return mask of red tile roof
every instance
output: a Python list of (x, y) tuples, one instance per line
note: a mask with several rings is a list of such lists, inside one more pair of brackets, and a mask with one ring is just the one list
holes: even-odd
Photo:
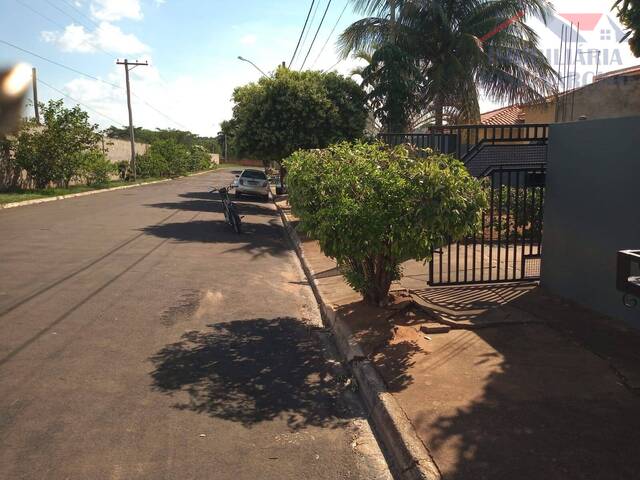
[(524, 112), (520, 106), (516, 105), (514, 106), (509, 106), (505, 107), (481, 114), (481, 123), (485, 125), (501, 125), (518, 123), (519, 118), (521, 121), (524, 117)]

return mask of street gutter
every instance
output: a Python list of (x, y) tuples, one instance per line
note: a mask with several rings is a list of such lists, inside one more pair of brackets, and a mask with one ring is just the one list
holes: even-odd
[(288, 236), (293, 245), (302, 267), (319, 305), (323, 323), (333, 332), (340, 355), (347, 363), (357, 383), (374, 428), (384, 446), (389, 453), (397, 476), (403, 480), (441, 480), (442, 476), (432, 456), (415, 431), (409, 419), (393, 395), (386, 390), (385, 383), (373, 364), (368, 360), (360, 346), (354, 339), (353, 333), (349, 325), (323, 297), (315, 279), (315, 273), (306, 259), (303, 246), (285, 211), (276, 203), (274, 195), (274, 201)]

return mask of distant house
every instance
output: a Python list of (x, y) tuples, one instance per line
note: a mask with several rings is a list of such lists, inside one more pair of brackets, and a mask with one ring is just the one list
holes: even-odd
[(599, 119), (632, 116), (640, 116), (640, 65), (604, 73), (595, 77), (593, 83), (558, 95), (547, 97), (544, 102), (509, 106), (481, 114), (481, 123), (485, 125), (511, 124), (522, 123), (526, 124), (567, 122), (582, 119)]

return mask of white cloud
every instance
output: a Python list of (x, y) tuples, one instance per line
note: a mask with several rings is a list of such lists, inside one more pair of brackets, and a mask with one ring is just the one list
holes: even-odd
[(74, 24), (68, 25), (62, 33), (55, 31), (46, 31), (41, 34), (42, 38), (47, 42), (57, 44), (64, 52), (92, 53), (98, 50), (102, 50), (118, 54), (139, 54), (149, 52), (151, 48), (141, 41), (133, 34), (126, 34), (119, 27), (108, 22), (101, 22), (98, 28), (93, 32), (86, 31), (84, 27)]
[(143, 16), (140, 3), (140, 0), (93, 0), (90, 7), (91, 13), (97, 20), (112, 21), (117, 21), (123, 19), (141, 20)]
[[(231, 105), (229, 101), (234, 87), (245, 82), (245, 73), (233, 74), (221, 77), (209, 72), (198, 76), (186, 75), (167, 81), (161, 79), (157, 69), (153, 66), (137, 68), (131, 71), (131, 83), (134, 125), (150, 129), (159, 128), (187, 128), (193, 132), (203, 135), (214, 136), (219, 130), (219, 122), (231, 116)], [(128, 124), (123, 67), (114, 66), (112, 71), (105, 80), (122, 88), (115, 88), (101, 82), (81, 77), (74, 79), (66, 84), (63, 89), (68, 95), (124, 125)], [(92, 121), (106, 127), (113, 123), (89, 110)], [(170, 118), (168, 119), (152, 109), (145, 101)], [(226, 70), (235, 63), (223, 66)], [(70, 105), (75, 103), (69, 100)]]
[(85, 27), (73, 24), (72, 24), (66, 27), (63, 33), (55, 31), (43, 31), (41, 34), (42, 39), (49, 43), (54, 43), (65, 52), (70, 52), (91, 53), (95, 51), (96, 47), (93, 36), (91, 33), (85, 31)]
[(250, 34), (249, 34), (242, 36), (240, 39), (240, 43), (244, 45), (252, 45), (256, 43), (257, 39), (256, 35)]

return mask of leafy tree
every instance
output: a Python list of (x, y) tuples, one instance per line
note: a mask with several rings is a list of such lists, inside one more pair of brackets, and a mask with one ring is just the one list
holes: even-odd
[(629, 30), (625, 38), (629, 38), (629, 43), (632, 51), (636, 57), (640, 57), (640, 0), (617, 0), (613, 7), (618, 10), (618, 16), (620, 20)]
[(110, 162), (108, 158), (101, 151), (95, 150), (80, 152), (80, 174), (85, 180), (88, 186), (97, 187), (103, 187), (108, 185), (112, 174), (116, 173), (117, 169), (116, 165)]
[(423, 107), (420, 102), (422, 97), (424, 83), (417, 61), (395, 44), (388, 42), (375, 49), (372, 55), (367, 55), (362, 52), (358, 54), (359, 58), (368, 59), (368, 65), (353, 72), (360, 75), (362, 79), (362, 86), (367, 93), (368, 104), (375, 117), (389, 133), (400, 133), (412, 130), (415, 120), (419, 115)]
[(200, 145), (194, 145), (189, 152), (188, 163), (187, 167), (190, 172), (194, 172), (203, 170), (207, 169), (211, 167), (211, 157), (210, 153), (206, 149), (206, 148)]
[[(357, 10), (368, 16), (349, 26), (342, 34), (339, 42), (343, 58), (362, 50), (371, 54), (391, 43), (398, 50), (393, 54), (396, 59), (407, 57), (414, 60), (388, 72), (386, 76), (376, 81), (389, 117), (393, 118), (392, 112), (422, 108), (432, 112), (436, 124), (442, 125), (445, 115), (472, 122), (479, 121), (479, 95), (481, 91), (494, 101), (514, 103), (537, 101), (554, 91), (555, 73), (538, 47), (538, 36), (524, 21), (528, 15), (545, 19), (549, 7), (545, 0), (476, 0), (472, 1), (446, 0), (352, 0)], [(393, 96), (383, 93), (391, 92), (413, 75), (412, 70), (416, 65), (420, 69), (422, 82), (416, 82), (414, 94)]]
[(98, 132), (98, 126), (89, 123), (89, 115), (78, 106), (71, 108), (65, 108), (62, 100), (52, 100), (40, 106), (44, 123), (41, 127), (31, 122), (27, 122), (23, 127), (14, 145), (16, 164), (25, 170), (33, 180), (37, 188), (44, 188), (52, 182), (67, 188), (72, 179), (81, 173), (83, 162), (83, 153), (92, 150), (97, 150), (101, 136)]
[(348, 282), (369, 304), (386, 304), (391, 283), (401, 277), (401, 263), (411, 259), (424, 260), (431, 258), (432, 250), (452, 240), (460, 239), (476, 230), (481, 220), (481, 210), (486, 204), (486, 196), (481, 183), (469, 174), (462, 163), (448, 156), (430, 154), (424, 158), (424, 152), (410, 151), (404, 146), (390, 148), (380, 143), (344, 142), (322, 150), (299, 150), (284, 162), (288, 172), (289, 199), (294, 213), (300, 218), (302, 230), (318, 241), (324, 253), (335, 259)]
[[(158, 140), (173, 140), (180, 144), (190, 148), (196, 145), (200, 145), (211, 153), (220, 153), (221, 149), (217, 139), (213, 137), (203, 137), (188, 131), (169, 129), (150, 130), (139, 127), (134, 127), (134, 136), (137, 142), (150, 144)], [(105, 130), (106, 137), (127, 140), (129, 139), (129, 129), (112, 126)]]
[(182, 144), (177, 143), (174, 139), (166, 139), (164, 140), (158, 140), (151, 144), (145, 154), (138, 157), (136, 163), (137, 173), (142, 177), (171, 177), (183, 175), (190, 171), (190, 151)]
[(234, 153), (260, 159), (266, 162), (275, 161), (279, 162), (300, 148), (321, 148), (338, 141), (359, 138), (363, 134), (367, 116), (364, 93), (356, 83), (335, 73), (323, 73), (315, 71), (296, 72), (280, 67), (272, 78), (263, 77), (259, 82), (236, 88), (233, 95), (234, 106), (232, 119), (222, 125), (223, 131), (233, 142)]

